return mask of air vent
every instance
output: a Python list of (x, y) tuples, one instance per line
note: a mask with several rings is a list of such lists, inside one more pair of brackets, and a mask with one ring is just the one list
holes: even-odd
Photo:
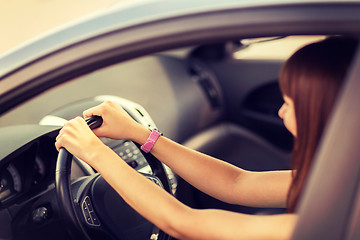
[(220, 99), (219, 94), (213, 83), (212, 78), (213, 78), (212, 74), (207, 71), (203, 68), (197, 64), (193, 64), (190, 68), (190, 73), (192, 78), (202, 89), (205, 94), (205, 95), (209, 101), (210, 105), (211, 105), (212, 109), (216, 109), (220, 107)]

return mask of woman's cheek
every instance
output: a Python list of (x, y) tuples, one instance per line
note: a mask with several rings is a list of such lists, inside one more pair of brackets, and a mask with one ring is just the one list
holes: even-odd
[(286, 116), (284, 118), (284, 124), (287, 130), (295, 137), (296, 137), (296, 125), (295, 121), (292, 117)]

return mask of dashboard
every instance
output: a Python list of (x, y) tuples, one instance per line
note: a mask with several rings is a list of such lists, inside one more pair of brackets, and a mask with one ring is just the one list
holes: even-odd
[[(5, 158), (1, 160), (0, 171), (0, 206), (3, 208), (15, 203), (19, 204), (24, 201), (29, 201), (32, 197), (36, 196), (46, 190), (54, 188), (55, 169), (58, 153), (54, 144), (58, 129), (37, 138), (23, 146)], [(132, 141), (126, 140), (117, 140), (106, 138), (101, 138), (102, 141), (114, 151), (133, 168), (140, 172), (148, 174), (152, 174), (151, 168), (137, 146)], [(84, 176), (90, 175), (95, 173), (93, 169), (85, 163), (74, 157), (72, 167), (72, 171), (71, 179), (75, 180)], [(176, 189), (176, 182), (175, 177), (169, 168), (165, 167), (168, 174), (169, 180), (174, 193)]]
[(0, 201), (2, 202), (13, 195), (16, 192), (20, 192), (22, 188), (22, 185), (20, 177), (18, 172), (14, 167), (14, 166), (10, 164), (7, 168), (0, 173), (1, 178), (0, 181)]
[[(11, 233), (12, 229), (18, 229), (15, 233), (14, 239), (25, 239), (26, 235), (35, 229), (42, 230), (45, 238), (55, 233), (48, 233), (51, 231), (59, 231), (64, 228), (61, 221), (60, 210), (56, 199), (55, 188), (55, 171), (58, 153), (54, 145), (59, 129), (48, 131), (49, 127), (39, 125), (26, 127), (30, 132), (34, 129), (43, 131), (43, 134), (39, 136), (34, 135), (34, 139), (14, 151), (0, 161), (0, 222), (11, 222), (7, 229), (5, 228), (0, 229), (0, 237)], [(126, 162), (132, 167), (138, 171), (145, 174), (152, 174), (151, 168), (136, 144), (128, 140), (117, 140), (106, 138), (101, 138), (102, 141), (113, 150)], [(71, 173), (71, 179), (74, 184), (80, 180), (97, 173), (88, 165), (82, 161), (74, 157), (72, 162)], [(175, 193), (177, 184), (175, 176), (169, 168), (164, 166), (173, 193)], [(63, 239), (67, 237), (63, 233), (53, 239)], [(5, 138), (4, 133), (1, 128), (0, 133), (1, 140)], [(41, 212), (43, 211), (46, 216), (42, 220)], [(39, 236), (36, 232), (33, 236)], [(11, 148), (16, 148), (13, 144)], [(46, 224), (42, 224), (43, 220)]]
[(53, 143), (57, 131), (54, 131), (37, 138), (21, 147), (0, 161), (0, 206), (5, 207), (15, 203), (21, 202), (30, 199), (53, 185), (57, 155), (57, 151)]

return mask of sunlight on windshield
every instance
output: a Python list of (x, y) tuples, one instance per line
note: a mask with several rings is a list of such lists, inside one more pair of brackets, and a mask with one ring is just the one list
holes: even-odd
[(303, 46), (308, 44), (325, 38), (324, 36), (293, 36), (267, 41), (268, 39), (261, 38), (257, 39), (250, 39), (244, 42), (249, 44), (248, 47), (241, 49), (234, 53), (234, 59), (264, 59), (285, 60), (292, 55), (295, 51)]

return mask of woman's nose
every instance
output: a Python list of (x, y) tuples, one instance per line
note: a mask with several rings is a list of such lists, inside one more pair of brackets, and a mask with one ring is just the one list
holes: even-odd
[(283, 119), (284, 105), (285, 104), (283, 104), (278, 111), (278, 116), (282, 119)]

